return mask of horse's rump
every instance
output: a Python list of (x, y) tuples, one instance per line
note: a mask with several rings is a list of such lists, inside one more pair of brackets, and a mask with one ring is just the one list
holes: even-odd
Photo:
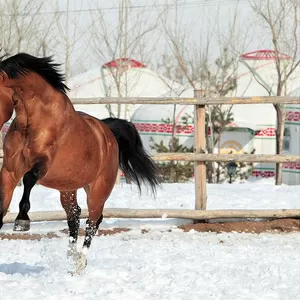
[(112, 133), (106, 125), (100, 123), (98, 119), (86, 114), (78, 114), (74, 128), (69, 128), (64, 137), (59, 140), (59, 145), (57, 149), (55, 157), (46, 175), (39, 182), (43, 185), (57, 189), (61, 189), (63, 185), (69, 190), (81, 188), (94, 181), (98, 178), (108, 161), (112, 162), (118, 159), (118, 148), (116, 140)]

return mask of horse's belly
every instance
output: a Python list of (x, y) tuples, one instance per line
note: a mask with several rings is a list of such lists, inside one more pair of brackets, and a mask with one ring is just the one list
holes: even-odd
[(71, 191), (76, 190), (85, 186), (94, 181), (96, 178), (90, 174), (83, 174), (82, 172), (72, 173), (74, 174), (69, 174), (65, 172), (59, 172), (59, 170), (54, 171), (56, 172), (49, 171), (39, 182), (40, 184), (50, 188), (56, 189), (62, 191)]
[(45, 176), (38, 182), (45, 186), (56, 189), (61, 190), (74, 190), (83, 187), (92, 182), (97, 178), (101, 164), (100, 159), (94, 155), (88, 159), (80, 155), (75, 157), (70, 154), (66, 157), (58, 154), (55, 159)]

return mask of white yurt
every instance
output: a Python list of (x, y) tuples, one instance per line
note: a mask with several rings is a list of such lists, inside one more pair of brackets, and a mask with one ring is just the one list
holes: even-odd
[[(228, 125), (228, 129), (221, 136), (219, 145), (219, 149), (215, 149), (215, 154), (218, 150), (221, 153), (232, 151), (236, 153), (249, 153), (255, 149), (255, 154), (275, 154), (276, 144), (276, 113), (272, 104), (243, 104), (241, 105), (232, 105), (231, 112), (233, 113), (234, 121)], [(177, 105), (176, 110), (174, 115), (174, 106), (168, 105), (144, 105), (136, 110), (132, 118), (142, 137), (144, 143), (147, 147), (148, 151), (153, 152), (150, 146), (150, 136), (157, 143), (163, 141), (167, 146), (172, 133), (172, 124), (166, 124), (166, 120), (171, 120), (175, 119), (176, 127), (176, 135), (182, 144), (189, 146), (193, 146), (193, 125), (192, 118), (189, 118), (189, 122), (188, 126), (183, 126), (182, 117), (187, 116), (193, 117), (193, 106), (187, 105)], [(276, 80), (275, 55), (274, 51), (268, 50), (261, 50), (242, 54), (237, 70), (237, 88), (231, 96), (263, 96), (274, 95), (276, 92)], [(261, 163), (254, 164), (253, 175), (259, 177), (273, 177), (275, 174), (275, 164)], [(287, 92), (291, 91), (297, 84), (300, 73), (297, 69), (287, 86)], [(180, 97), (193, 97), (193, 89), (190, 88), (183, 91)], [(280, 54), (283, 63), (288, 63), (290, 57), (284, 54)]]
[[(286, 112), (285, 127), (283, 145), (283, 151), (285, 154), (296, 155), (300, 155), (300, 105), (286, 105)], [(283, 163), (283, 182), (289, 185), (300, 185), (300, 163), (296, 163)], [(289, 96), (300, 97), (300, 87), (289, 93)], [(300, 80), (298, 85), (300, 86)]]
[[(166, 78), (147, 68), (145, 64), (132, 59), (123, 58), (111, 61), (103, 65), (71, 78), (68, 84), (71, 90), (68, 95), (71, 99), (86, 98), (109, 97), (158, 97), (162, 95), (166, 95), (170, 96), (175, 95), (173, 91), (181, 87), (181, 85)], [(82, 105), (75, 105), (76, 110), (80, 110), (93, 115), (101, 119), (110, 116), (108, 106), (95, 104), (84, 104)], [(111, 105), (111, 112), (114, 116), (127, 119), (130, 119), (133, 113), (140, 105)]]

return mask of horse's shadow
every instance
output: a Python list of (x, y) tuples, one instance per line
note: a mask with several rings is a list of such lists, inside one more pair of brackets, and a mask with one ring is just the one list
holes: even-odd
[(14, 262), (16, 263), (4, 264), (0, 264), (0, 273), (4, 273), (9, 275), (18, 274), (25, 275), (41, 273), (45, 268), (42, 266), (32, 266), (25, 263), (24, 263)]

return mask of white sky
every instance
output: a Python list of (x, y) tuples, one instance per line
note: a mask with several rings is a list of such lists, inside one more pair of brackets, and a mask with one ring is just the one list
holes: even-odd
[[(195, 44), (199, 52), (207, 46), (207, 39), (211, 41), (209, 51), (212, 58), (217, 58), (219, 51), (219, 39), (227, 40), (230, 24), (233, 24), (235, 16), (234, 37), (230, 39), (235, 41), (235, 45), (231, 43), (232, 48), (239, 54), (260, 49), (271, 48), (271, 40), (267, 37), (266, 30), (251, 9), (248, 0), (115, 0), (111, 1), (97, 0), (69, 0), (69, 23), (68, 34), (71, 46), (71, 73), (75, 74), (85, 71), (89, 68), (99, 66), (113, 58), (108, 52), (101, 34), (103, 31), (99, 24), (99, 10), (103, 15), (105, 27), (109, 37), (109, 45), (115, 48), (119, 22), (120, 4), (125, 3), (128, 7), (128, 26), (127, 43), (129, 44), (142, 32), (149, 31), (128, 54), (134, 59), (140, 60), (152, 67), (157, 66), (163, 54), (167, 53), (172, 56), (162, 21), (164, 20), (167, 27), (173, 31), (178, 30), (182, 42), (181, 46), (185, 49), (193, 48)], [(54, 16), (54, 8), (57, 1), (61, 14), (61, 25), (66, 32), (67, 0), (54, 0), (47, 2), (47, 6), (41, 14), (46, 19)], [(65, 56), (65, 42), (60, 42), (46, 54), (54, 54), (62, 64)], [(59, 36), (59, 30), (57, 25), (53, 24), (52, 35)], [(45, 0), (35, 0), (38, 5)], [(96, 49), (101, 51), (102, 55), (96, 54)]]

